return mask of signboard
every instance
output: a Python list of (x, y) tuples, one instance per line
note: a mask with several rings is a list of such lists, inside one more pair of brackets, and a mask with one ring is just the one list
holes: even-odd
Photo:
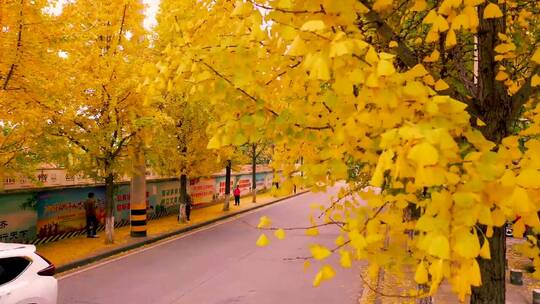
[(195, 179), (190, 179), (189, 183), (188, 192), (192, 199), (194, 204), (209, 203), (216, 199), (216, 183), (215, 178), (200, 178)]
[(93, 187), (91, 188), (80, 188), (45, 191), (37, 193), (37, 236), (40, 238), (67, 232), (84, 229), (86, 225), (86, 219), (84, 206), (84, 202), (88, 197), (88, 193), (94, 193), (97, 204), (97, 213), (98, 221), (102, 222), (104, 215), (105, 187)]

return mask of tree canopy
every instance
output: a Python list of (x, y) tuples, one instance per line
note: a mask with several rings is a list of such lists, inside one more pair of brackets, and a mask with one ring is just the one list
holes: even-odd
[[(262, 126), (268, 129), (277, 148), (273, 159), (279, 162), (286, 176), (292, 176), (298, 155), (303, 155), (304, 184), (318, 188), (346, 179), (349, 184), (326, 212), (325, 221), (333, 221), (342, 227), (342, 234), (332, 250), (346, 261), (351, 258), (370, 261), (371, 269), (382, 267), (415, 267), (417, 284), (428, 284), (430, 294), (435, 292), (443, 279), (448, 280), (461, 299), (470, 294), (473, 303), (504, 303), (504, 234), (502, 228), (506, 221), (521, 217), (515, 225), (516, 235), (522, 235), (526, 226), (539, 227), (537, 193), (539, 172), (535, 155), (540, 153), (535, 118), (537, 112), (540, 54), (538, 47), (537, 3), (524, 1), (443, 0), (433, 1), (348, 0), (344, 1), (171, 1), (163, 2), (163, 23), (169, 24), (173, 36), (159, 63), (162, 74), (155, 83), (162, 89), (189, 92), (189, 99), (209, 95), (212, 105), (219, 108), (221, 128), (210, 141), (209, 148), (248, 143), (252, 131)], [(369, 177), (371, 185), (382, 192), (364, 191), (361, 179), (350, 178), (351, 163)], [(327, 272), (321, 270), (314, 283), (319, 284)], [(404, 244), (412, 251), (411, 255), (403, 255)], [(407, 216), (416, 209), (419, 216)], [(540, 263), (536, 249), (535, 263)], [(413, 229), (413, 237), (405, 237)]]

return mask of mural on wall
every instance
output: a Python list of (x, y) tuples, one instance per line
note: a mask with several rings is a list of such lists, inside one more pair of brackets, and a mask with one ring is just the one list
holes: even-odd
[(98, 221), (102, 222), (104, 214), (105, 187), (89, 187), (87, 188), (71, 188), (66, 189), (45, 191), (37, 193), (37, 237), (40, 238), (67, 232), (85, 229), (86, 221), (84, 206), (84, 202), (88, 197), (88, 193), (94, 193), (97, 204), (97, 215)]
[(0, 242), (23, 242), (36, 238), (36, 225), (37, 217), (35, 196), (31, 193), (22, 193), (5, 196), (0, 196)]
[[(88, 193), (93, 192), (98, 204), (98, 221), (103, 222), (104, 212), (105, 186), (92, 186), (88, 187), (68, 188), (61, 188), (32, 192), (0, 194), (0, 242), (17, 242), (28, 243), (36, 239), (42, 239), (61, 234), (72, 234), (71, 232), (84, 230), (86, 223), (84, 201), (88, 198)], [(152, 181), (147, 184), (147, 210), (149, 218), (154, 218), (178, 211), (178, 206), (180, 202), (180, 184), (178, 180), (166, 180), (164, 181)], [(196, 204), (210, 203), (220, 198), (225, 192), (225, 176), (191, 179), (188, 184), (188, 191)], [(130, 184), (117, 185), (115, 192), (115, 223), (129, 223), (130, 213)], [(251, 188), (251, 174), (231, 175), (231, 190), (237, 183), (243, 194), (247, 194)], [(261, 172), (256, 175), (257, 189), (270, 188), (272, 179), (271, 172)]]
[(196, 178), (194, 179), (190, 179), (188, 186), (188, 192), (192, 198), (194, 204), (200, 204), (209, 203), (217, 199), (216, 190), (216, 178)]
[(241, 195), (243, 195), (247, 194), (251, 192), (251, 183), (252, 179), (251, 174), (249, 175), (241, 175), (237, 177), (237, 180), (235, 185), (234, 187), (235, 189), (237, 185), (239, 187)]
[[(224, 195), (225, 193), (225, 189), (226, 181), (225, 176), (220, 176), (215, 178), (216, 183), (216, 187), (219, 189), (218, 192), (218, 197), (220, 197)], [(232, 192), (233, 187), (235, 184), (236, 176), (232, 175), (231, 176), (230, 184), (231, 192)]]

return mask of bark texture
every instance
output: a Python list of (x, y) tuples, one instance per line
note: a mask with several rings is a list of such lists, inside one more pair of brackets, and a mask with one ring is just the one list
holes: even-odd
[(225, 198), (223, 207), (223, 211), (227, 211), (229, 210), (230, 192), (231, 171), (231, 167), (232, 165), (230, 159), (229, 161), (228, 159), (226, 169), (225, 189)]
[(105, 243), (110, 244), (114, 243), (114, 175), (110, 172), (105, 179), (106, 188), (105, 203)]

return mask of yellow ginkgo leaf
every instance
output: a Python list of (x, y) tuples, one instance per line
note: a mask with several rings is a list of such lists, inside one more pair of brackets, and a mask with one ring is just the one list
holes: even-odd
[(480, 252), (480, 246), (478, 238), (476, 234), (471, 232), (466, 228), (457, 230), (455, 234), (455, 241), (453, 249), (456, 253), (465, 258), (474, 258), (478, 256)]
[(450, 30), (447, 35), (446, 38), (445, 42), (445, 46), (448, 48), (452, 48), (453, 47), (457, 44), (457, 40), (456, 35), (454, 30)]
[(436, 11), (433, 8), (426, 16), (423, 20), (423, 23), (427, 24), (431, 24), (435, 23), (436, 20), (438, 15)]
[(375, 73), (371, 73), (368, 77), (366, 81), (366, 86), (372, 88), (377, 88), (379, 85), (379, 80), (376, 74)]
[(317, 236), (319, 233), (317, 228), (315, 227), (313, 228), (306, 229), (306, 235), (311, 236)]
[(428, 74), (428, 72), (422, 64), (416, 64), (412, 69), (407, 72), (407, 74), (411, 76), (412, 78), (421, 77), (427, 74)]
[(315, 244), (310, 246), (310, 251), (313, 257), (314, 258), (318, 260), (322, 260), (326, 258), (331, 255), (331, 253), (329, 249), (323, 246), (322, 246)]
[(438, 61), (440, 57), (440, 52), (438, 50), (434, 50), (431, 54), (423, 59), (424, 62), (429, 62), (429, 63)]
[(377, 0), (373, 5), (373, 10), (378, 11), (376, 12), (381, 12), (392, 8), (393, 2), (392, 0)]
[(534, 87), (539, 86), (540, 84), (540, 76), (535, 74), (531, 79), (531, 86)]
[(391, 42), (390, 40), (389, 47), (392, 48), (398, 47), (398, 43), (396, 41), (392, 40)]
[(378, 76), (390, 76), (394, 74), (395, 73), (395, 69), (393, 64), (391, 61), (385, 60), (380, 60), (377, 65), (377, 72)]
[(323, 274), (323, 280), (328, 280), (332, 279), (335, 275), (335, 272), (333, 268), (329, 265), (324, 265), (321, 270)]
[(441, 91), (445, 90), (449, 88), (449, 86), (444, 80), (440, 79), (435, 83), (435, 90), (440, 91)]
[(448, 259), (450, 256), (449, 242), (446, 236), (440, 234), (436, 236), (435, 236), (429, 246), (428, 253), (434, 256), (438, 257), (442, 259)]
[(456, 30), (460, 30), (461, 28), (466, 29), (470, 28), (469, 16), (468, 18), (468, 16), (464, 14), (461, 14), (457, 16), (452, 20), (452, 29)]
[(336, 238), (335, 243), (338, 246), (342, 246), (345, 242), (345, 237), (342, 235), (340, 235)]
[(498, 81), (506, 81), (504, 80), (508, 79), (509, 75), (505, 72), (503, 71), (499, 71), (497, 74), (495, 79)]
[(305, 55), (308, 51), (306, 45), (304, 41), (300, 36), (296, 36), (292, 43), (289, 47), (288, 49), (285, 53), (285, 55), (292, 56), (300, 56)]
[(435, 81), (432, 75), (427, 75), (422, 78), (425, 84), (428, 85), (433, 86), (435, 85)]
[(424, 142), (413, 147), (409, 152), (407, 156), (409, 159), (414, 160), (417, 164), (422, 165), (432, 165), (436, 164), (439, 160), (439, 154), (436, 148), (431, 145), (430, 143)]
[(265, 228), (271, 225), (271, 220), (270, 218), (266, 216), (262, 216), (261, 218), (260, 216), (260, 220), (258, 225), (257, 228)]
[(484, 241), (482, 246), (480, 250), (480, 256), (485, 259), (489, 259), (491, 258), (489, 244), (488, 240), (484, 238)]
[(473, 259), (472, 262), (472, 267), (469, 268), (469, 273), (468, 277), (470, 282), (472, 286), (476, 286), (477, 287), (481, 285), (481, 274), (479, 265), (476, 260), (477, 259)]
[(439, 39), (439, 33), (435, 27), (432, 27), (428, 33), (425, 39), (426, 42), (428, 43), (437, 42)]
[(312, 284), (313, 286), (314, 287), (318, 287), (322, 281), (323, 279), (323, 272), (321, 271), (319, 271), (316, 275), (314, 279)]
[(343, 268), (350, 268), (352, 265), (350, 252), (343, 250), (341, 251), (340, 252), (340, 263)]
[(479, 118), (477, 118), (476, 123), (478, 126), (486, 126), (486, 124)]
[(512, 43), (504, 43), (498, 45), (494, 48), (495, 52), (503, 54), (503, 53), (507, 53), (511, 51), (515, 51), (516, 50), (516, 46)]
[(426, 10), (427, 6), (427, 2), (424, 0), (415, 0), (413, 7), (412, 6), (411, 11), (418, 12), (420, 12)]
[(322, 54), (318, 54), (315, 58), (312, 65), (311, 66), (311, 74), (310, 76), (316, 79), (323, 80), (329, 80), (330, 78), (330, 73), (329, 64), (327, 60)]
[(370, 47), (367, 52), (365, 56), (365, 61), (372, 65), (373, 65), (379, 61), (379, 57), (377, 54), (377, 53), (373, 47)]
[(534, 53), (532, 57), (531, 56), (531, 60), (537, 64), (540, 64), (540, 48), (537, 48)]
[(475, 7), (485, 2), (485, 0), (464, 0), (464, 2), (465, 6), (470, 7)]
[(522, 238), (525, 231), (525, 225), (523, 219), (520, 219), (512, 225), (513, 231), (513, 236), (517, 238)]
[(260, 247), (264, 247), (268, 245), (269, 244), (269, 240), (265, 234), (261, 234), (256, 243), (256, 245)]
[(428, 282), (428, 273), (427, 269), (424, 264), (424, 262), (420, 262), (417, 267), (416, 271), (415, 272), (414, 279), (417, 284), (424, 284)]
[(493, 3), (489, 3), (485, 8), (484, 10), (483, 17), (485, 19), (495, 18), (499, 18), (503, 16), (503, 14), (501, 10), (497, 4)]
[(302, 31), (313, 31), (311, 32), (317, 31), (324, 30), (326, 26), (325, 27), (325, 23), (321, 20), (310, 20), (303, 24), (301, 28)]
[(516, 179), (516, 183), (521, 187), (537, 189), (540, 188), (540, 173), (537, 169), (524, 168), (517, 177)]
[(437, 28), (437, 29), (440, 33), (445, 32), (449, 29), (449, 26), (447, 21), (446, 18), (440, 15), (438, 15), (433, 24), (433, 26)]
[(281, 240), (285, 239), (285, 231), (283, 229), (279, 229), (275, 231), (274, 234), (279, 240)]

